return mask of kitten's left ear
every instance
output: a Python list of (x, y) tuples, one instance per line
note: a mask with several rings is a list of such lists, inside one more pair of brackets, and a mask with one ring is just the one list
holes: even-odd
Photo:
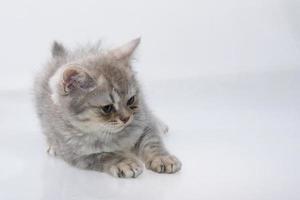
[(64, 46), (62, 46), (64, 45), (56, 41), (54, 41), (52, 45), (51, 51), (52, 55), (53, 58), (60, 57), (62, 57), (66, 55), (67, 53), (67, 52)]
[(117, 48), (110, 50), (109, 53), (111, 55), (115, 58), (119, 60), (125, 59), (129, 59), (131, 57), (135, 50), (138, 46), (141, 40), (141, 38), (137, 38)]
[(63, 87), (64, 91), (65, 94), (69, 94), (70, 92), (74, 90), (89, 91), (95, 87), (95, 83), (94, 80), (83, 68), (75, 66), (70, 66), (63, 70), (61, 83)]

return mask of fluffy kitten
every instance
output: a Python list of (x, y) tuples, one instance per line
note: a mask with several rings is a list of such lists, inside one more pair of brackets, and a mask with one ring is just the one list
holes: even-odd
[(35, 90), (36, 106), (43, 130), (51, 151), (67, 162), (79, 168), (88, 169), (106, 172), (117, 177), (136, 177), (142, 173), (143, 169), (142, 160), (148, 169), (161, 173), (174, 173), (181, 169), (181, 162), (166, 150), (160, 136), (161, 132), (166, 131), (166, 126), (155, 117), (148, 109), (130, 63), (132, 56), (141, 39), (135, 39), (120, 47), (104, 52), (99, 50), (98, 46), (80, 48), (73, 51), (66, 50), (61, 44), (54, 42), (52, 49), (52, 58), (37, 76), (35, 83)]

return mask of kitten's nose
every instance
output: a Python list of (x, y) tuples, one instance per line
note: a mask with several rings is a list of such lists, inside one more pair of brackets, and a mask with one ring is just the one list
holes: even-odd
[(130, 118), (130, 116), (125, 117), (121, 117), (120, 115), (119, 119), (120, 119), (125, 125), (126, 121), (127, 123)]

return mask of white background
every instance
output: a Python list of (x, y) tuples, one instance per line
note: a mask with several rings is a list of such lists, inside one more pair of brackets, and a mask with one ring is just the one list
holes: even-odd
[[(300, 199), (299, 187), (300, 181), (299, 169), (300, 91), (300, 0), (213, 0), (199, 1), (193, 0), (153, 1), (90, 1), (57, 1), (12, 0), (0, 2), (0, 53), (1, 57), (0, 90), (0, 199), (166, 199)], [(171, 131), (166, 140), (169, 149), (183, 161), (183, 170), (175, 175), (159, 175), (146, 171), (137, 180), (117, 180), (105, 174), (75, 169), (45, 153), (46, 146), (32, 107), (31, 92), (33, 76), (48, 59), (51, 42), (55, 39), (63, 42), (69, 48), (88, 42), (94, 42), (101, 39), (106, 47), (113, 47), (139, 36), (143, 39), (136, 56), (137, 60), (134, 65), (144, 86), (149, 103), (155, 112), (169, 124)]]

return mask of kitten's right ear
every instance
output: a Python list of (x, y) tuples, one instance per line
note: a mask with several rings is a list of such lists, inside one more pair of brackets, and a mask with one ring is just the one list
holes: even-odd
[(52, 55), (53, 58), (57, 57), (61, 57), (65, 56), (67, 52), (63, 45), (60, 43), (56, 41), (54, 41), (52, 45), (51, 51)]
[(65, 94), (69, 94), (72, 91), (78, 89), (85, 91), (89, 91), (93, 89), (94, 89), (95, 85), (96, 85), (94, 79), (83, 69), (79, 67), (73, 66), (69, 67), (68, 67), (63, 71), (62, 78), (62, 84)]
[(118, 60), (126, 60), (130, 59), (130, 58), (136, 49), (138, 47), (141, 40), (141, 38), (137, 38), (127, 43), (122, 45), (122, 46), (116, 48), (109, 51), (110, 56), (111, 55)]

